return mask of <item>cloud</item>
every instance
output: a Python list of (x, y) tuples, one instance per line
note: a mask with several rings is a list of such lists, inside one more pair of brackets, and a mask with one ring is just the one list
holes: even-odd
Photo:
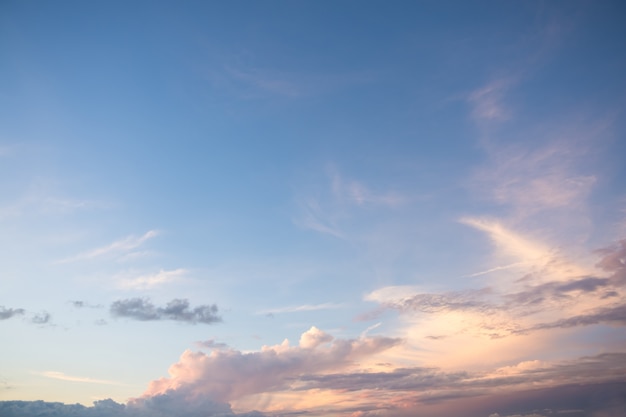
[(467, 97), (467, 101), (472, 107), (471, 117), (478, 122), (488, 121), (490, 122), (507, 120), (511, 116), (510, 112), (503, 104), (503, 100), (506, 92), (514, 83), (512, 79), (503, 78), (495, 80), (484, 86), (470, 93)]
[(50, 195), (49, 189), (55, 186), (49, 183), (33, 184), (27, 192), (17, 198), (12, 202), (6, 205), (0, 206), (0, 220), (28, 215), (60, 215), (67, 214), (84, 209), (107, 207), (102, 202), (90, 201)]
[(371, 337), (347, 340), (335, 339), (317, 328), (313, 327), (302, 335), (299, 346), (290, 346), (288, 339), (279, 345), (262, 347), (261, 351), (245, 353), (234, 350), (214, 350), (210, 355), (200, 352), (185, 351), (178, 362), (169, 368), (170, 377), (153, 381), (142, 397), (143, 398), (175, 392), (189, 401), (199, 398), (217, 399), (229, 401), (253, 394), (287, 389), (300, 375), (315, 372), (321, 372), (349, 366), (355, 361), (370, 356), (399, 344), (402, 340), (382, 337)]
[[(564, 403), (554, 396), (555, 392), (567, 390), (575, 384), (578, 388), (578, 395), (584, 395), (585, 391), (595, 392), (598, 386), (613, 387), (620, 383), (622, 392), (626, 387), (622, 376), (626, 368), (625, 353), (610, 353), (550, 364), (534, 361), (523, 363), (509, 369), (504, 374), (500, 368), (494, 372), (476, 371), (450, 371), (429, 367), (398, 368), (388, 372), (369, 372), (360, 370), (356, 372), (301, 375), (295, 389), (307, 392), (324, 392), (330, 390), (344, 393), (350, 397), (358, 397), (365, 400), (363, 404), (370, 404), (370, 409), (362, 407), (363, 412), (383, 412), (382, 415), (445, 416), (456, 415), (481, 416), (481, 406), (490, 405), (491, 413), (498, 411), (506, 415), (520, 405), (520, 398), (527, 398), (523, 408), (531, 415), (533, 409), (551, 407), (564, 410), (582, 406), (585, 412), (598, 408), (598, 404), (575, 402), (571, 397)], [(498, 397), (501, 401), (492, 401)], [(534, 397), (533, 401), (527, 400)]]
[(67, 375), (64, 372), (48, 371), (37, 373), (40, 375), (48, 378), (66, 381), (88, 383), (110, 385), (125, 385), (118, 382), (114, 381), (95, 379), (86, 377), (82, 377)]
[(147, 274), (136, 276), (127, 273), (118, 275), (115, 279), (118, 281), (118, 286), (123, 289), (136, 290), (142, 290), (149, 289), (166, 284), (174, 282), (179, 280), (189, 272), (185, 269), (180, 268), (173, 270), (165, 270), (161, 269), (159, 272), (152, 274)]
[(338, 238), (345, 239), (346, 235), (344, 228), (350, 219), (369, 210), (401, 207), (408, 201), (407, 197), (395, 191), (377, 191), (359, 181), (345, 178), (335, 168), (331, 167), (326, 170), (326, 180), (324, 186), (305, 196), (300, 196), (297, 200), (299, 208), (299, 215), (293, 220), (296, 225), (322, 233), (331, 235)]
[(170, 417), (175, 415), (181, 417), (263, 417), (263, 414), (256, 412), (238, 414), (233, 412), (230, 405), (207, 400), (190, 403), (185, 403), (177, 400), (173, 395), (163, 395), (146, 399), (138, 400), (125, 404), (121, 404), (109, 399), (95, 401), (91, 407), (87, 407), (80, 404), (66, 404), (55, 402), (33, 401), (0, 401), (0, 414), (4, 417), (34, 417), (38, 416), (89, 417)]
[(315, 305), (308, 304), (278, 308), (261, 310), (255, 313), (261, 315), (271, 315), (276, 314), (297, 312), (322, 310), (343, 308), (344, 304), (328, 303), (323, 303), (321, 304), (313, 304)]
[(229, 349), (230, 347), (225, 343), (217, 342), (213, 339), (209, 339), (209, 340), (195, 342), (196, 345), (201, 348), (215, 349), (218, 350), (225, 349)]
[(164, 307), (155, 307), (148, 299), (140, 298), (133, 298), (115, 301), (110, 305), (110, 313), (115, 317), (123, 317), (141, 321), (149, 321), (168, 320), (184, 322), (192, 324), (202, 323), (209, 324), (220, 322), (221, 318), (218, 314), (218, 308), (215, 304), (211, 305), (201, 305), (191, 309), (187, 299), (175, 299), (171, 301)]
[(596, 253), (603, 256), (601, 260), (596, 265), (604, 271), (613, 272), (612, 279), (621, 284), (626, 284), (626, 238), (609, 247), (598, 250)]
[(0, 306), (0, 320), (4, 320), (9, 319), (15, 316), (22, 315), (25, 313), (25, 310), (20, 308), (15, 309), (11, 308), (5, 308), (4, 306)]
[(333, 337), (314, 326), (313, 325), (310, 329), (302, 334), (299, 342), (299, 346), (305, 349), (312, 349), (317, 347), (325, 343), (328, 343), (332, 341)]
[(49, 323), (51, 319), (51, 315), (47, 312), (43, 312), (33, 316), (30, 321), (34, 324), (45, 324)]
[(612, 307), (607, 307), (596, 309), (589, 313), (566, 318), (548, 323), (541, 323), (524, 330), (520, 330), (521, 333), (534, 330), (538, 330), (558, 328), (567, 328), (581, 326), (587, 326), (597, 324), (606, 324), (618, 326), (626, 326), (626, 304), (623, 304)]
[[(597, 266), (612, 274), (605, 276), (568, 276), (561, 274), (553, 275), (554, 265), (548, 262), (545, 267), (522, 279), (499, 281), (496, 286), (486, 286), (475, 289), (470, 288), (458, 291), (422, 292), (418, 287), (383, 287), (366, 295), (364, 300), (377, 302), (380, 306), (371, 312), (359, 315), (359, 319), (370, 320), (380, 316), (385, 310), (395, 310), (406, 316), (416, 317), (423, 329), (428, 322), (431, 329), (444, 328), (448, 332), (423, 335), (434, 341), (455, 332), (472, 333), (493, 338), (524, 334), (544, 329), (565, 328), (603, 324), (615, 326), (626, 326), (626, 307), (624, 295), (624, 272), (626, 268), (622, 263), (625, 243), (621, 242), (596, 253), (603, 255)], [(534, 255), (538, 244), (529, 244), (526, 240), (504, 233), (496, 237), (504, 240), (518, 252)], [(554, 276), (559, 280), (545, 280), (544, 276)], [(451, 320), (457, 323), (459, 327), (451, 326)]]
[(460, 222), (483, 232), (487, 234), (493, 242), (498, 250), (504, 255), (517, 261), (516, 263), (529, 266), (536, 265), (544, 265), (554, 258), (554, 251), (542, 243), (534, 241), (507, 227), (499, 221), (495, 220), (482, 218), (464, 217), (459, 220)]
[(499, 145), (493, 143), (485, 145), (489, 160), (485, 166), (476, 171), (471, 181), (471, 190), (478, 196), (484, 196), (497, 203), (513, 210), (513, 215), (520, 219), (541, 213), (545, 216), (549, 212), (557, 212), (571, 216), (584, 214), (585, 202), (598, 178), (590, 172), (586, 172), (581, 168), (589, 164), (596, 140), (597, 132), (576, 132), (560, 132), (559, 137), (565, 136), (569, 140), (546, 138), (543, 145), (532, 148), (513, 144)]
[(74, 308), (102, 308), (103, 306), (99, 304), (94, 305), (82, 300), (71, 300), (70, 303)]
[(108, 245), (104, 246), (67, 258), (57, 261), (57, 263), (69, 263), (79, 261), (95, 259), (108, 256), (123, 256), (142, 245), (148, 240), (158, 236), (158, 231), (154, 230), (150, 230), (143, 235), (138, 237), (132, 235), (116, 241)]

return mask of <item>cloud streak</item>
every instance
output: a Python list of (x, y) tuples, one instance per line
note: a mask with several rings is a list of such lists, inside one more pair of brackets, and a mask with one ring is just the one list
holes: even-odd
[(159, 232), (155, 230), (150, 230), (143, 235), (138, 237), (132, 235), (113, 242), (111, 244), (78, 254), (74, 256), (57, 261), (60, 264), (101, 258), (111, 256), (120, 256), (127, 255), (128, 253), (141, 246), (147, 241), (157, 236)]
[(121, 386), (126, 385), (115, 381), (95, 379), (93, 378), (74, 376), (68, 375), (62, 372), (52, 371), (46, 371), (38, 373), (38, 374), (47, 378), (55, 379), (60, 380), (72, 382), (78, 382), (95, 384), (112, 385), (117, 385)]
[(308, 304), (278, 308), (261, 310), (255, 314), (262, 315), (270, 315), (277, 314), (298, 312), (311, 311), (325, 310), (332, 309), (338, 309), (344, 307), (344, 304), (332, 303), (324, 303), (320, 304)]
[(188, 270), (181, 268), (171, 270), (160, 270), (156, 273), (151, 274), (135, 275), (126, 273), (117, 275), (116, 279), (120, 288), (130, 290), (145, 290), (172, 283), (178, 281), (183, 277), (188, 274)]
[(360, 181), (345, 178), (335, 169), (331, 167), (327, 171), (327, 185), (316, 193), (312, 193), (304, 197), (298, 198), (299, 214), (293, 221), (298, 226), (342, 239), (347, 238), (345, 226), (351, 218), (367, 210), (397, 208), (407, 203), (408, 197), (394, 191), (382, 191), (375, 190)]

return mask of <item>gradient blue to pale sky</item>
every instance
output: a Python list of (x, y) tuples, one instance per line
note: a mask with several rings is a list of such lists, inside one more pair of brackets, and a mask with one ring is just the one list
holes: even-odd
[(39, 415), (189, 417), (237, 416), (620, 417), (626, 413), (626, 7), (623, 1), (55, 1), (4, 1), (0, 6), (0, 413), (7, 417)]

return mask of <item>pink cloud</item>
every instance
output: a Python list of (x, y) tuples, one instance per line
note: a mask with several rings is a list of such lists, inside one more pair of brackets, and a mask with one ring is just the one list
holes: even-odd
[(291, 346), (287, 339), (278, 345), (262, 347), (261, 351), (246, 353), (234, 350), (215, 350), (209, 353), (186, 351), (182, 354), (179, 361), (171, 366), (169, 370), (170, 377), (152, 381), (143, 396), (145, 398), (174, 392), (191, 401), (200, 398), (208, 398), (222, 402), (231, 401), (247, 395), (278, 390), (288, 388), (291, 380), (303, 374), (342, 369), (359, 360), (387, 349), (400, 343), (400, 339), (377, 337), (369, 337), (349, 340), (337, 339), (314, 327), (302, 334), (299, 346)]

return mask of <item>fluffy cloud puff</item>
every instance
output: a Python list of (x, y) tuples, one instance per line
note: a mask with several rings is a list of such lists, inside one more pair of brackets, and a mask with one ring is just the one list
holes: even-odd
[(25, 312), (25, 310), (20, 308), (16, 309), (11, 308), (7, 308), (3, 306), (0, 306), (0, 320), (3, 320), (11, 318), (18, 315), (23, 315)]
[(142, 398), (144, 399), (158, 395), (177, 395), (190, 402), (203, 398), (220, 401), (228, 401), (252, 394), (287, 389), (298, 376), (305, 374), (316, 373), (343, 368), (357, 360), (382, 351), (401, 343), (400, 339), (380, 337), (371, 337), (348, 340), (334, 340), (331, 336), (313, 327), (302, 335), (299, 346), (290, 346), (288, 339), (279, 345), (263, 347), (261, 351), (246, 353), (234, 350), (215, 350), (209, 354), (199, 352), (185, 351), (178, 362), (169, 368), (170, 377), (157, 380), (152, 382)]

